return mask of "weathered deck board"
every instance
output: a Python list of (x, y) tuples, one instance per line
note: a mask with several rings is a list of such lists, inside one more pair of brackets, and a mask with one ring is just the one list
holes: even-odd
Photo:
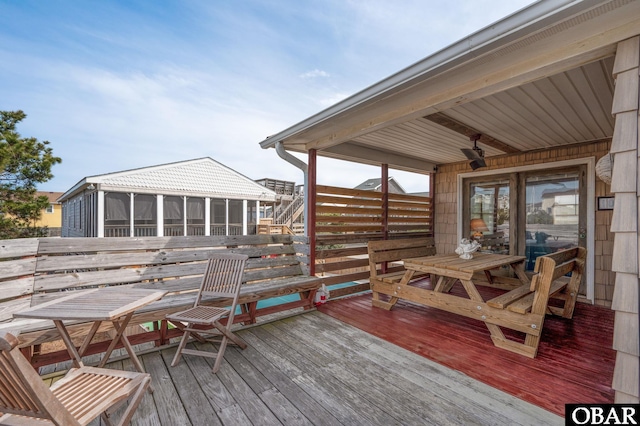
[[(548, 411), (474, 379), (465, 374), (442, 365), (317, 311), (242, 330), (238, 333), (250, 346), (245, 350), (229, 346), (219, 373), (211, 374), (212, 359), (185, 355), (177, 367), (169, 367), (176, 347), (139, 355), (145, 368), (152, 376), (154, 392), (146, 394), (132, 421), (132, 425), (279, 425), (461, 425), (562, 425), (565, 419)], [(133, 364), (127, 358), (107, 364), (109, 368), (133, 370)], [(91, 426), (102, 426), (97, 419)]]
[[(545, 410), (474, 380), (464, 374), (443, 366), (319, 312), (310, 312), (305, 314), (246, 329), (238, 333), (250, 346), (245, 350), (229, 347), (218, 375), (211, 374), (211, 360), (201, 357), (185, 356), (177, 367), (169, 367), (175, 346), (140, 356), (146, 370), (152, 375), (154, 392), (146, 394), (133, 419), (133, 425), (237, 425), (241, 424), (332, 425), (379, 425), (402, 424), (476, 425), (497, 424), (547, 425), (562, 424), (564, 419)], [(109, 364), (110, 367), (130, 369), (132, 364), (127, 359)]]

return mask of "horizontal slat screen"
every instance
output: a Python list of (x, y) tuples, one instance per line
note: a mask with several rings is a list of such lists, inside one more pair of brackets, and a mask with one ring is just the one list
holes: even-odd
[[(388, 194), (388, 200), (385, 204), (382, 192), (318, 185), (316, 200), (316, 275), (326, 277), (325, 283), (335, 284), (367, 279), (369, 275), (367, 248), (367, 241), (385, 239), (385, 218), (386, 216), (386, 237), (390, 239), (400, 238), (433, 236), (432, 200), (428, 197), (400, 194)], [(342, 296), (349, 293), (349, 289), (342, 289), (334, 294)], [(352, 291), (363, 291), (362, 285), (354, 285)]]

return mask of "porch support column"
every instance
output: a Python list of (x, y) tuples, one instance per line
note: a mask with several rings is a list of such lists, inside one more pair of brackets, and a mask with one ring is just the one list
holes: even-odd
[(247, 212), (248, 204), (246, 199), (242, 201), (242, 235), (248, 235), (248, 228), (247, 224), (248, 220)]
[(227, 236), (231, 235), (229, 233), (230, 229), (229, 224), (229, 199), (225, 199), (225, 235)]
[(157, 194), (156, 197), (157, 215), (156, 213), (157, 219), (156, 217), (157, 225), (156, 223), (157, 229), (156, 233), (158, 237), (164, 236), (164, 198), (162, 194)]
[(613, 102), (612, 113), (615, 118), (615, 126), (611, 149), (614, 160), (612, 175), (611, 192), (616, 196), (611, 226), (611, 232), (615, 233), (612, 261), (612, 271), (616, 272), (614, 291), (611, 308), (615, 313), (613, 348), (617, 353), (612, 384), (615, 394), (615, 403), (629, 403), (638, 404), (640, 400), (639, 290), (640, 286), (639, 250), (640, 228), (638, 222), (638, 214), (640, 203), (639, 165), (640, 161), (639, 137), (640, 73), (640, 36), (619, 43), (614, 64), (613, 75), (616, 81)]
[(130, 224), (129, 223), (130, 229), (130, 237), (134, 237), (135, 235), (135, 193), (130, 193)]
[(206, 236), (210, 236), (211, 234), (211, 198), (209, 197), (205, 197), (205, 213), (204, 211), (205, 217), (205, 224), (204, 235)]
[(307, 192), (308, 211), (308, 215), (305, 219), (308, 223), (308, 229), (309, 257), (309, 273), (311, 276), (315, 275), (316, 247), (316, 218), (317, 173), (317, 151), (314, 149), (310, 149), (308, 155), (308, 188), (304, 188)]
[(429, 197), (431, 201), (429, 209), (430, 209), (430, 222), (431, 236), (435, 237), (435, 203), (434, 205), (435, 187), (436, 173), (434, 172), (428, 174), (429, 179)]
[(187, 220), (188, 222), (187, 213), (188, 215), (187, 208), (187, 196), (182, 196), (183, 202), (183, 236), (187, 236), (188, 234), (188, 230)]
[[(105, 195), (104, 191), (100, 190), (97, 193), (97, 237), (104, 237), (105, 223)], [(67, 203), (67, 208), (69, 208), (69, 203)]]
[(389, 203), (389, 185), (388, 164), (381, 164), (381, 181), (382, 203), (382, 227), (383, 239), (386, 240), (388, 239)]

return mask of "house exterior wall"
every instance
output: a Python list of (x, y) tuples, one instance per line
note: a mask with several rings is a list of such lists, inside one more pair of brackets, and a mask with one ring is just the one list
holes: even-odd
[(640, 130), (639, 126), (640, 98), (640, 35), (619, 43), (613, 72), (616, 81), (612, 113), (616, 119), (611, 151), (613, 158), (613, 168), (611, 190), (615, 195), (614, 212), (610, 229), (615, 235), (614, 252), (612, 270), (616, 273), (615, 289), (613, 297), (612, 308), (615, 312), (613, 347), (617, 352), (612, 388), (616, 391), (615, 403), (640, 403), (640, 352), (639, 313), (640, 285), (639, 248), (640, 228), (638, 222), (638, 207), (640, 203), (640, 192), (638, 167), (640, 155)]
[[(434, 226), (437, 251), (441, 253), (453, 252), (458, 245), (457, 237), (458, 197), (457, 183), (459, 174), (472, 172), (467, 162), (440, 165), (434, 179), (434, 196), (435, 215)], [(593, 143), (500, 156), (486, 159), (487, 167), (481, 170), (494, 170), (498, 173), (500, 169), (549, 163), (564, 160), (568, 160), (591, 157), (595, 157), (596, 161), (609, 152), (611, 141), (601, 141)], [(595, 252), (594, 273), (595, 289), (594, 302), (599, 305), (610, 307), (613, 297), (613, 290), (615, 282), (615, 274), (612, 270), (613, 236), (610, 232), (611, 221), (613, 215), (612, 211), (595, 211)], [(611, 195), (610, 186), (596, 178), (595, 187), (595, 197)]]
[(62, 208), (60, 204), (51, 202), (49, 208), (49, 210), (53, 209), (53, 211), (49, 211), (48, 212), (46, 208), (42, 210), (40, 220), (36, 221), (35, 225), (40, 227), (59, 228), (61, 227), (62, 219)]
[(62, 237), (86, 237), (85, 220), (86, 209), (84, 205), (84, 195), (80, 194), (63, 202), (62, 207)]

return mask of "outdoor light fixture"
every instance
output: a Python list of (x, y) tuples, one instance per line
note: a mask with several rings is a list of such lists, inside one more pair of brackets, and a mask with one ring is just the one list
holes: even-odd
[(91, 183), (87, 188), (87, 190), (94, 190), (95, 188), (94, 184)]
[(464, 148), (460, 149), (469, 160), (470, 160), (469, 164), (473, 171), (481, 167), (487, 167), (484, 158), (484, 152), (481, 148), (477, 147), (477, 140), (482, 136), (479, 134), (475, 134), (470, 136), (470, 140), (474, 142), (474, 145), (472, 149)]

